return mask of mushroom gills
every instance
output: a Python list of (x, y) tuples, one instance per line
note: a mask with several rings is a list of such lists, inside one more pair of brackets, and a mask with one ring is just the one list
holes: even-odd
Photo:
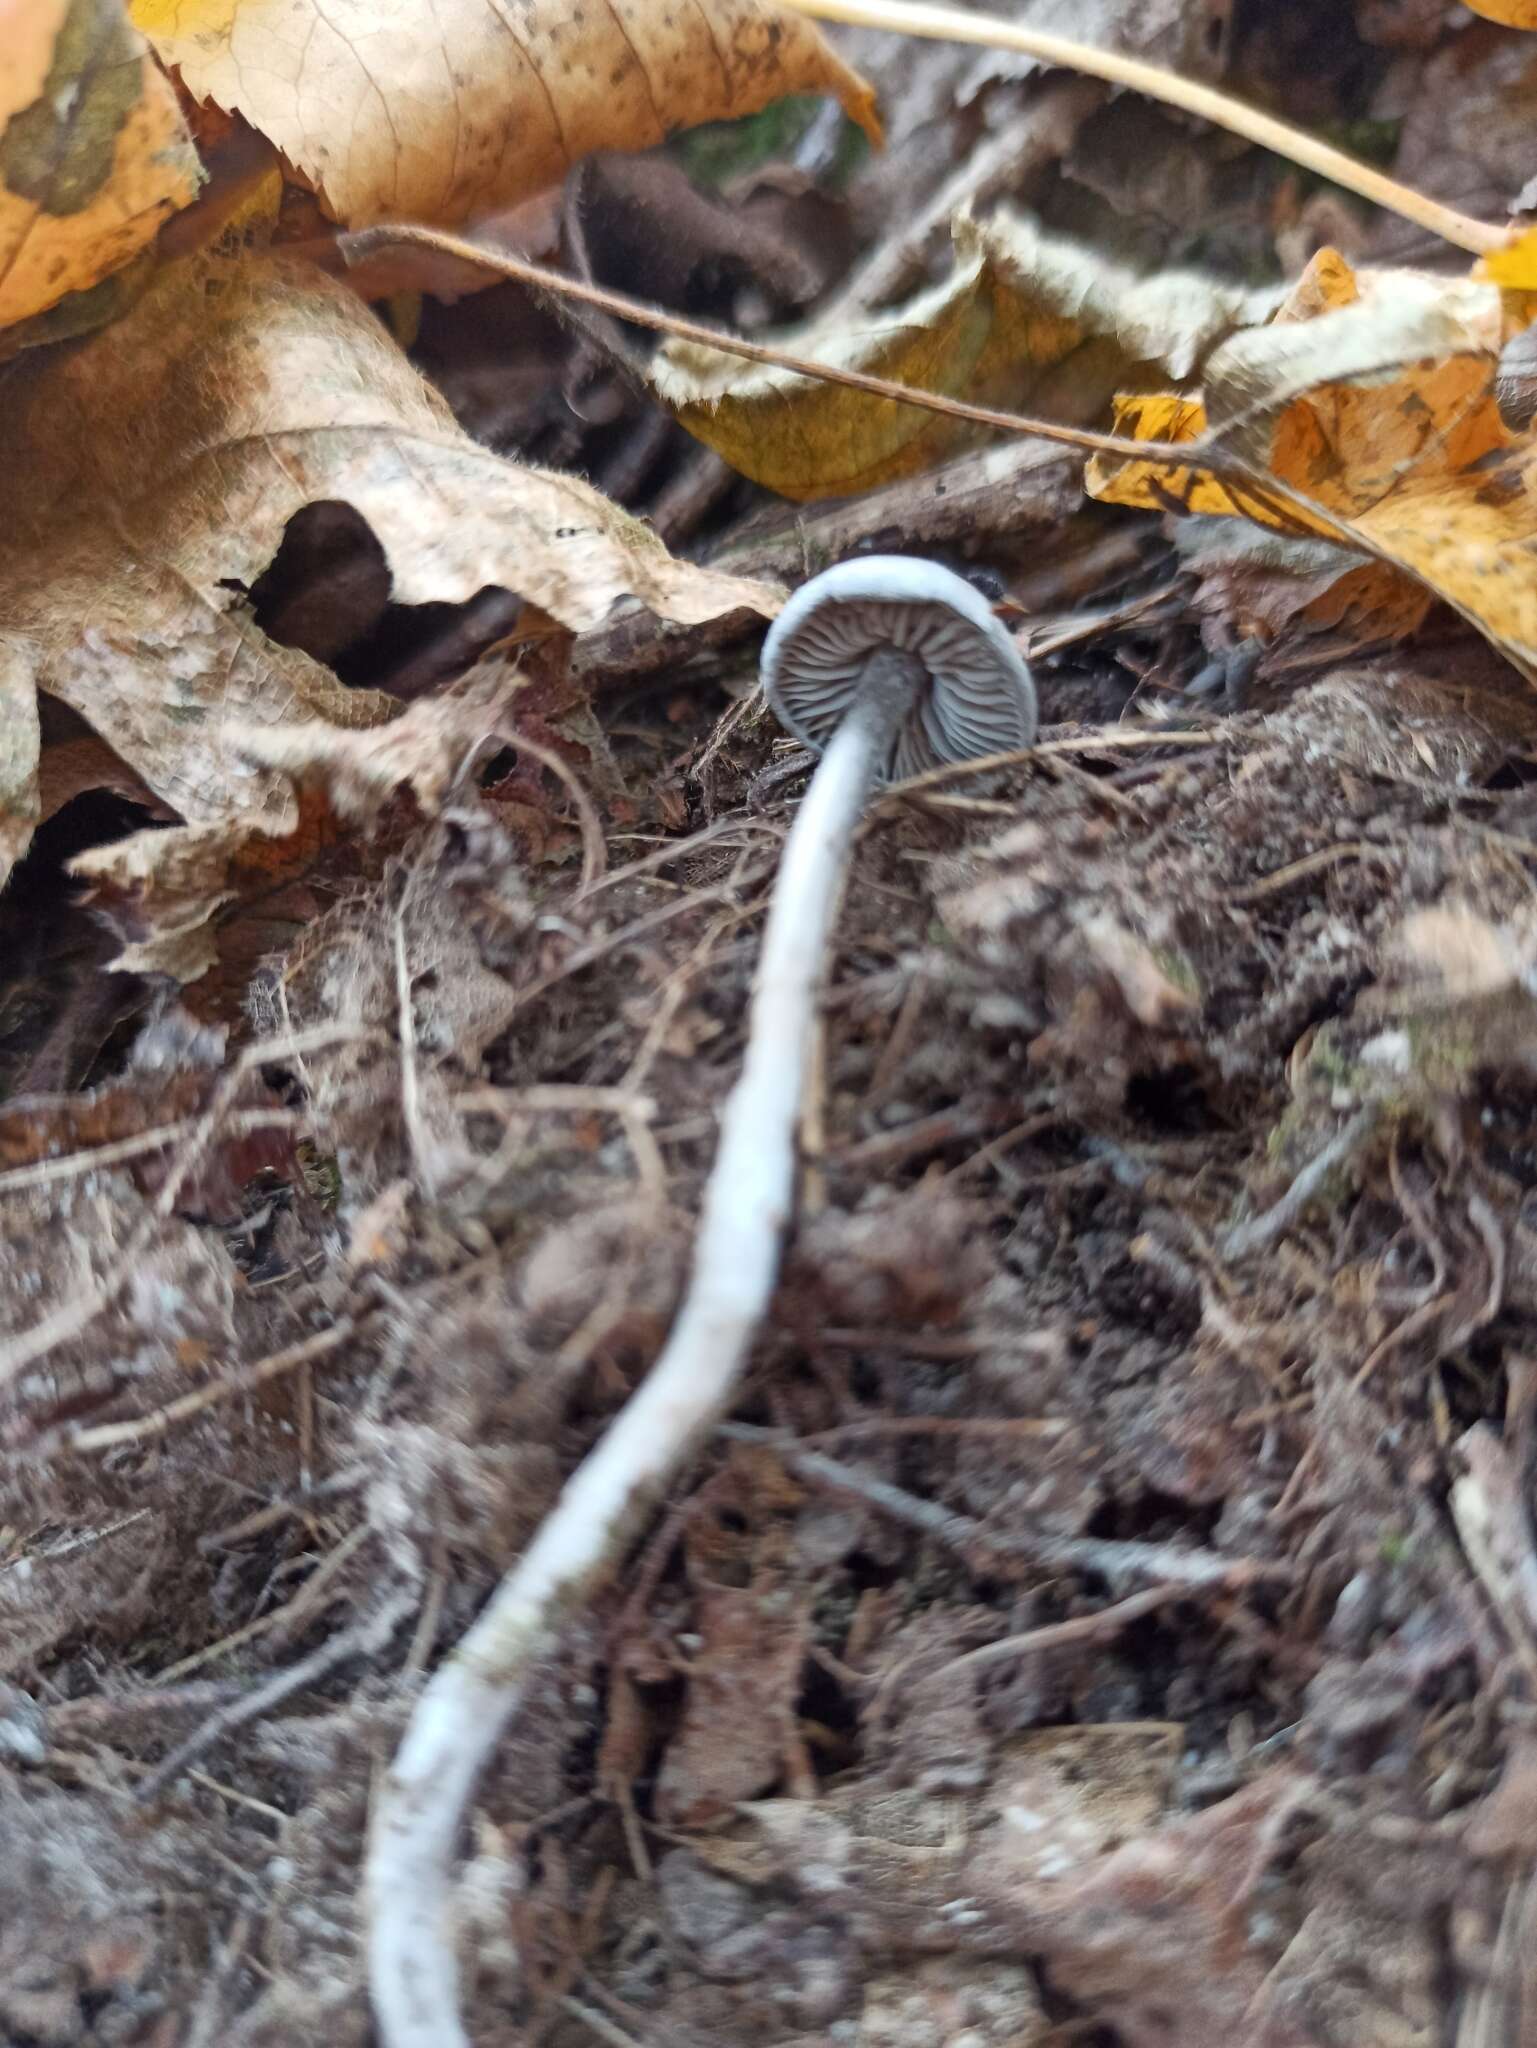
[(782, 725), (820, 753), (853, 712), (871, 655), (887, 647), (919, 658), (926, 672), (905, 714), (882, 747), (878, 774), (899, 780), (944, 763), (1027, 747), (1035, 737), (1036, 707), (1029, 671), (1013, 641), (980, 593), (948, 569), (908, 557), (865, 557), (845, 562), (807, 583), (790, 599), (767, 637), (762, 670), (766, 694)]

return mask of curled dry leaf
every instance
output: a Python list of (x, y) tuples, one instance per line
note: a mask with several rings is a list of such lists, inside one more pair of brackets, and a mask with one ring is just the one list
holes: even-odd
[(774, 588), (675, 562), (652, 533), (579, 480), (515, 467), (473, 442), (355, 296), (307, 266), (221, 247), (169, 268), (122, 321), (76, 350), (18, 364), (0, 425), (0, 452), (13, 510), (0, 536), (0, 630), (8, 635), (13, 694), (24, 663), (38, 686), (67, 702), (199, 837), (157, 833), (113, 847), (91, 872), (120, 879), (142, 898), (159, 871), (176, 899), (177, 959), (206, 958), (207, 936), (193, 944), (199, 891), (208, 910), (229, 885), (208, 878), (246, 839), (289, 840), (302, 824), (288, 781), (254, 759), (246, 730), (312, 719), (355, 728), (381, 723), (397, 709), (392, 699), (345, 689), (326, 666), (270, 640), (254, 623), (245, 597), (275, 554), (290, 519), (305, 505), (342, 500), (365, 518), (383, 550), (396, 603), (462, 602), (488, 586), (509, 588), (571, 631), (598, 625), (619, 596), (632, 595), (665, 617), (691, 624), (742, 607), (772, 615), (780, 599)]
[(517, 689), (517, 677), (508, 675), (475, 697), (422, 698), (387, 725), (350, 730), (317, 720), (274, 726), (236, 726), (226, 735), (232, 748), (291, 787), (293, 800), (279, 821), (242, 815), (169, 833), (148, 830), (78, 856), (70, 870), (92, 886), (95, 900), (127, 939), (116, 963), (119, 971), (165, 975), (186, 983), (214, 967), (218, 954), (212, 914), (254, 886), (267, 889), (299, 872), (324, 848), (351, 830), (370, 828), (393, 797), (405, 790), (423, 816), (435, 816), (482, 741), (499, 726)]
[[(179, 112), (174, 91), (123, 14), (121, 0), (0, 0), (0, 329), (40, 315), (73, 294), (88, 291), (146, 249), (168, 216), (194, 199), (200, 180), (197, 158)], [(72, 327), (76, 332), (115, 309), (109, 297), (103, 305), (76, 307)]]
[(312, 184), (330, 216), (353, 227), (391, 218), (450, 225), (556, 185), (575, 161), (597, 150), (644, 150), (680, 127), (752, 113), (795, 92), (834, 94), (874, 141), (880, 137), (871, 89), (839, 59), (812, 23), (769, 0), (712, 0), (708, 8), (659, 0), (622, 0), (583, 10), (564, 0), (523, 0), (515, 9), (491, 0), (399, 0), (387, 10), (365, 0), (133, 0), (133, 18), (194, 97), (243, 116)]
[(496, 731), (515, 688), (515, 678), (500, 693), (475, 704), (456, 697), (420, 699), (384, 727), (348, 730), (316, 721), (267, 728), (253, 727), (235, 733), (236, 742), (249, 757), (290, 777), (297, 789), (323, 789), (334, 815), (350, 824), (369, 825), (398, 790), (406, 786), (423, 814), (435, 815), (482, 740)]
[[(1188, 378), (1222, 337), (1265, 316), (1277, 295), (1229, 288), (1195, 273), (1169, 272), (1146, 278), (1045, 233), (1023, 218), (1003, 216), (980, 226), (965, 218), (957, 220), (955, 275), (895, 312), (870, 316), (860, 325), (815, 323), (785, 343), (798, 353), (971, 402), (1033, 408), (1059, 420), (1091, 420), (1134, 371)], [(770, 367), (751, 366), (699, 345), (676, 342), (661, 350), (650, 371), (655, 391), (690, 433), (714, 448), (738, 471), (792, 499), (849, 495), (918, 471), (938, 461), (966, 429), (938, 415)]]
[[(1275, 531), (1330, 536), (1376, 557), (1362, 609), (1380, 632), (1411, 631), (1425, 611), (1411, 596), (1405, 578), (1452, 604), (1529, 676), (1537, 676), (1537, 589), (1526, 572), (1537, 530), (1537, 434), (1505, 424), (1495, 393), (1501, 343), (1527, 309), (1497, 288), (1517, 285), (1523, 260), (1510, 252), (1486, 260), (1478, 277), (1460, 282), (1396, 271), (1356, 276), (1330, 251), (1331, 286), (1306, 306), (1326, 309), (1239, 335), (1212, 354), (1201, 397), (1170, 393), (1124, 396), (1117, 402), (1116, 429), (1135, 438), (1197, 442), (1209, 431), (1257, 466), (1255, 487), (1217, 479), (1195, 457), (1188, 471), (1136, 459), (1094, 457), (1086, 477), (1091, 494), (1107, 501), (1173, 511), (1239, 515)], [(1361, 564), (1341, 553), (1339, 576), (1359, 575)], [(1266, 471), (1289, 493), (1272, 497), (1264, 489)]]

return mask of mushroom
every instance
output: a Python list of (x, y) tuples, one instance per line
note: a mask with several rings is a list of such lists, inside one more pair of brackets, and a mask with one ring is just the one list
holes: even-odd
[(904, 557), (876, 556), (843, 563), (805, 584), (781, 611), (765, 642), (761, 673), (767, 697), (782, 725), (820, 754), (840, 731), (844, 748), (852, 752), (856, 733), (870, 732), (876, 770), (905, 778), (935, 765), (1028, 746), (1036, 729), (1035, 699), (1027, 665), (983, 598), (964, 579), (937, 565)]
[(773, 1290), (794, 1198), (797, 1129), (818, 986), (852, 835), (872, 786), (884, 776), (1029, 745), (1036, 729), (1035, 697), (1026, 665), (982, 598), (953, 572), (915, 559), (877, 557), (843, 563), (809, 582), (786, 605), (765, 642), (761, 675), (769, 702), (788, 729), (823, 754), (787, 840), (763, 941), (743, 1068), (724, 1109), (718, 1151), (705, 1192), (690, 1284), (666, 1344), (650, 1373), (564, 1488), (556, 1505), (461, 1642), (425, 1686), (376, 1805), (367, 1858), (370, 1984), (383, 2048), (469, 2048), (460, 2018), (449, 1914), (449, 1867), (473, 1785), (525, 1691), (529, 1672), (612, 1567), (700, 1435), (726, 1410)]

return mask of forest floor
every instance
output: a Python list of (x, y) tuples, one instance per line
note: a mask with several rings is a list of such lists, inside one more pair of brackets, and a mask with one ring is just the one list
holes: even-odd
[[(1537, 1433), (1537, 730), (1528, 687), (1449, 612), (1392, 648), (1280, 635), (1235, 692), (1189, 693), (1219, 642), (1161, 517), (1084, 504), (1070, 454), (1003, 442), (855, 502), (792, 512), (733, 482), (513, 287), (427, 311), (416, 352), (477, 433), (591, 475), (703, 559), (792, 582), (821, 560), (875, 546), (937, 555), (976, 577), (1034, 648), (1042, 743), (1008, 767), (945, 771), (880, 795), (861, 834), (828, 980), (791, 1250), (742, 1398), (539, 1680), (480, 1787), (455, 1900), (474, 2038), (649, 2048), (1501, 2048), (1530, 2038), (1537, 2001), (1537, 1562), (1530, 1511)], [(30, 1305), (0, 1342), (7, 1462), (0, 1514), (0, 2038), (23, 2048), (367, 2043), (358, 1878), (369, 1805), (424, 1673), (450, 1648), (655, 1355), (680, 1293), (721, 1103), (737, 1072), (763, 912), (807, 766), (756, 698), (753, 623), (664, 632), (632, 617), (578, 641), (569, 673), (449, 652), (410, 694), (420, 729), (471, 692), (512, 736), (432, 817), (395, 797), (367, 846), (332, 847), (244, 921), (221, 981), (177, 999), (115, 975), (61, 862), (110, 825), (115, 796), (64, 807), (0, 907), (0, 1224), (6, 1299)], [(1170, 115), (953, 49), (895, 53), (872, 36), (841, 44), (883, 87), (891, 153), (816, 180), (795, 133), (748, 171), (683, 156), (711, 194), (747, 177), (767, 222), (747, 274), (672, 302), (729, 318), (751, 286), (782, 313), (790, 256), (888, 247), (957, 169), (1068, 234), (1111, 216), (1120, 257), (1282, 278), (1327, 238), (1360, 262), (1422, 260), (1406, 231)], [(1236, 8), (1224, 57), (1235, 87), (1316, 126), (1374, 130), (1400, 174), (1491, 212), (1525, 179), (1493, 38), (1454, 7)], [(585, 235), (604, 281), (665, 297), (647, 264), (622, 166)], [(1076, 32), (1187, 56), (1197, 9), (1084, 0)], [(1055, 93), (1053, 151), (1000, 148)], [(543, 752), (517, 754), (516, 721), (534, 703)]]

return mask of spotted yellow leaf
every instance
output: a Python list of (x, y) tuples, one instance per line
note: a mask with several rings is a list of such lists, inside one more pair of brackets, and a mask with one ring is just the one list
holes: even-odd
[[(167, 218), (194, 199), (201, 173), (172, 88), (123, 14), (120, 0), (0, 0), (0, 329), (37, 318), (75, 294), (91, 293), (145, 250)], [(81, 307), (71, 325), (75, 332), (117, 309), (109, 294), (97, 307)]]

